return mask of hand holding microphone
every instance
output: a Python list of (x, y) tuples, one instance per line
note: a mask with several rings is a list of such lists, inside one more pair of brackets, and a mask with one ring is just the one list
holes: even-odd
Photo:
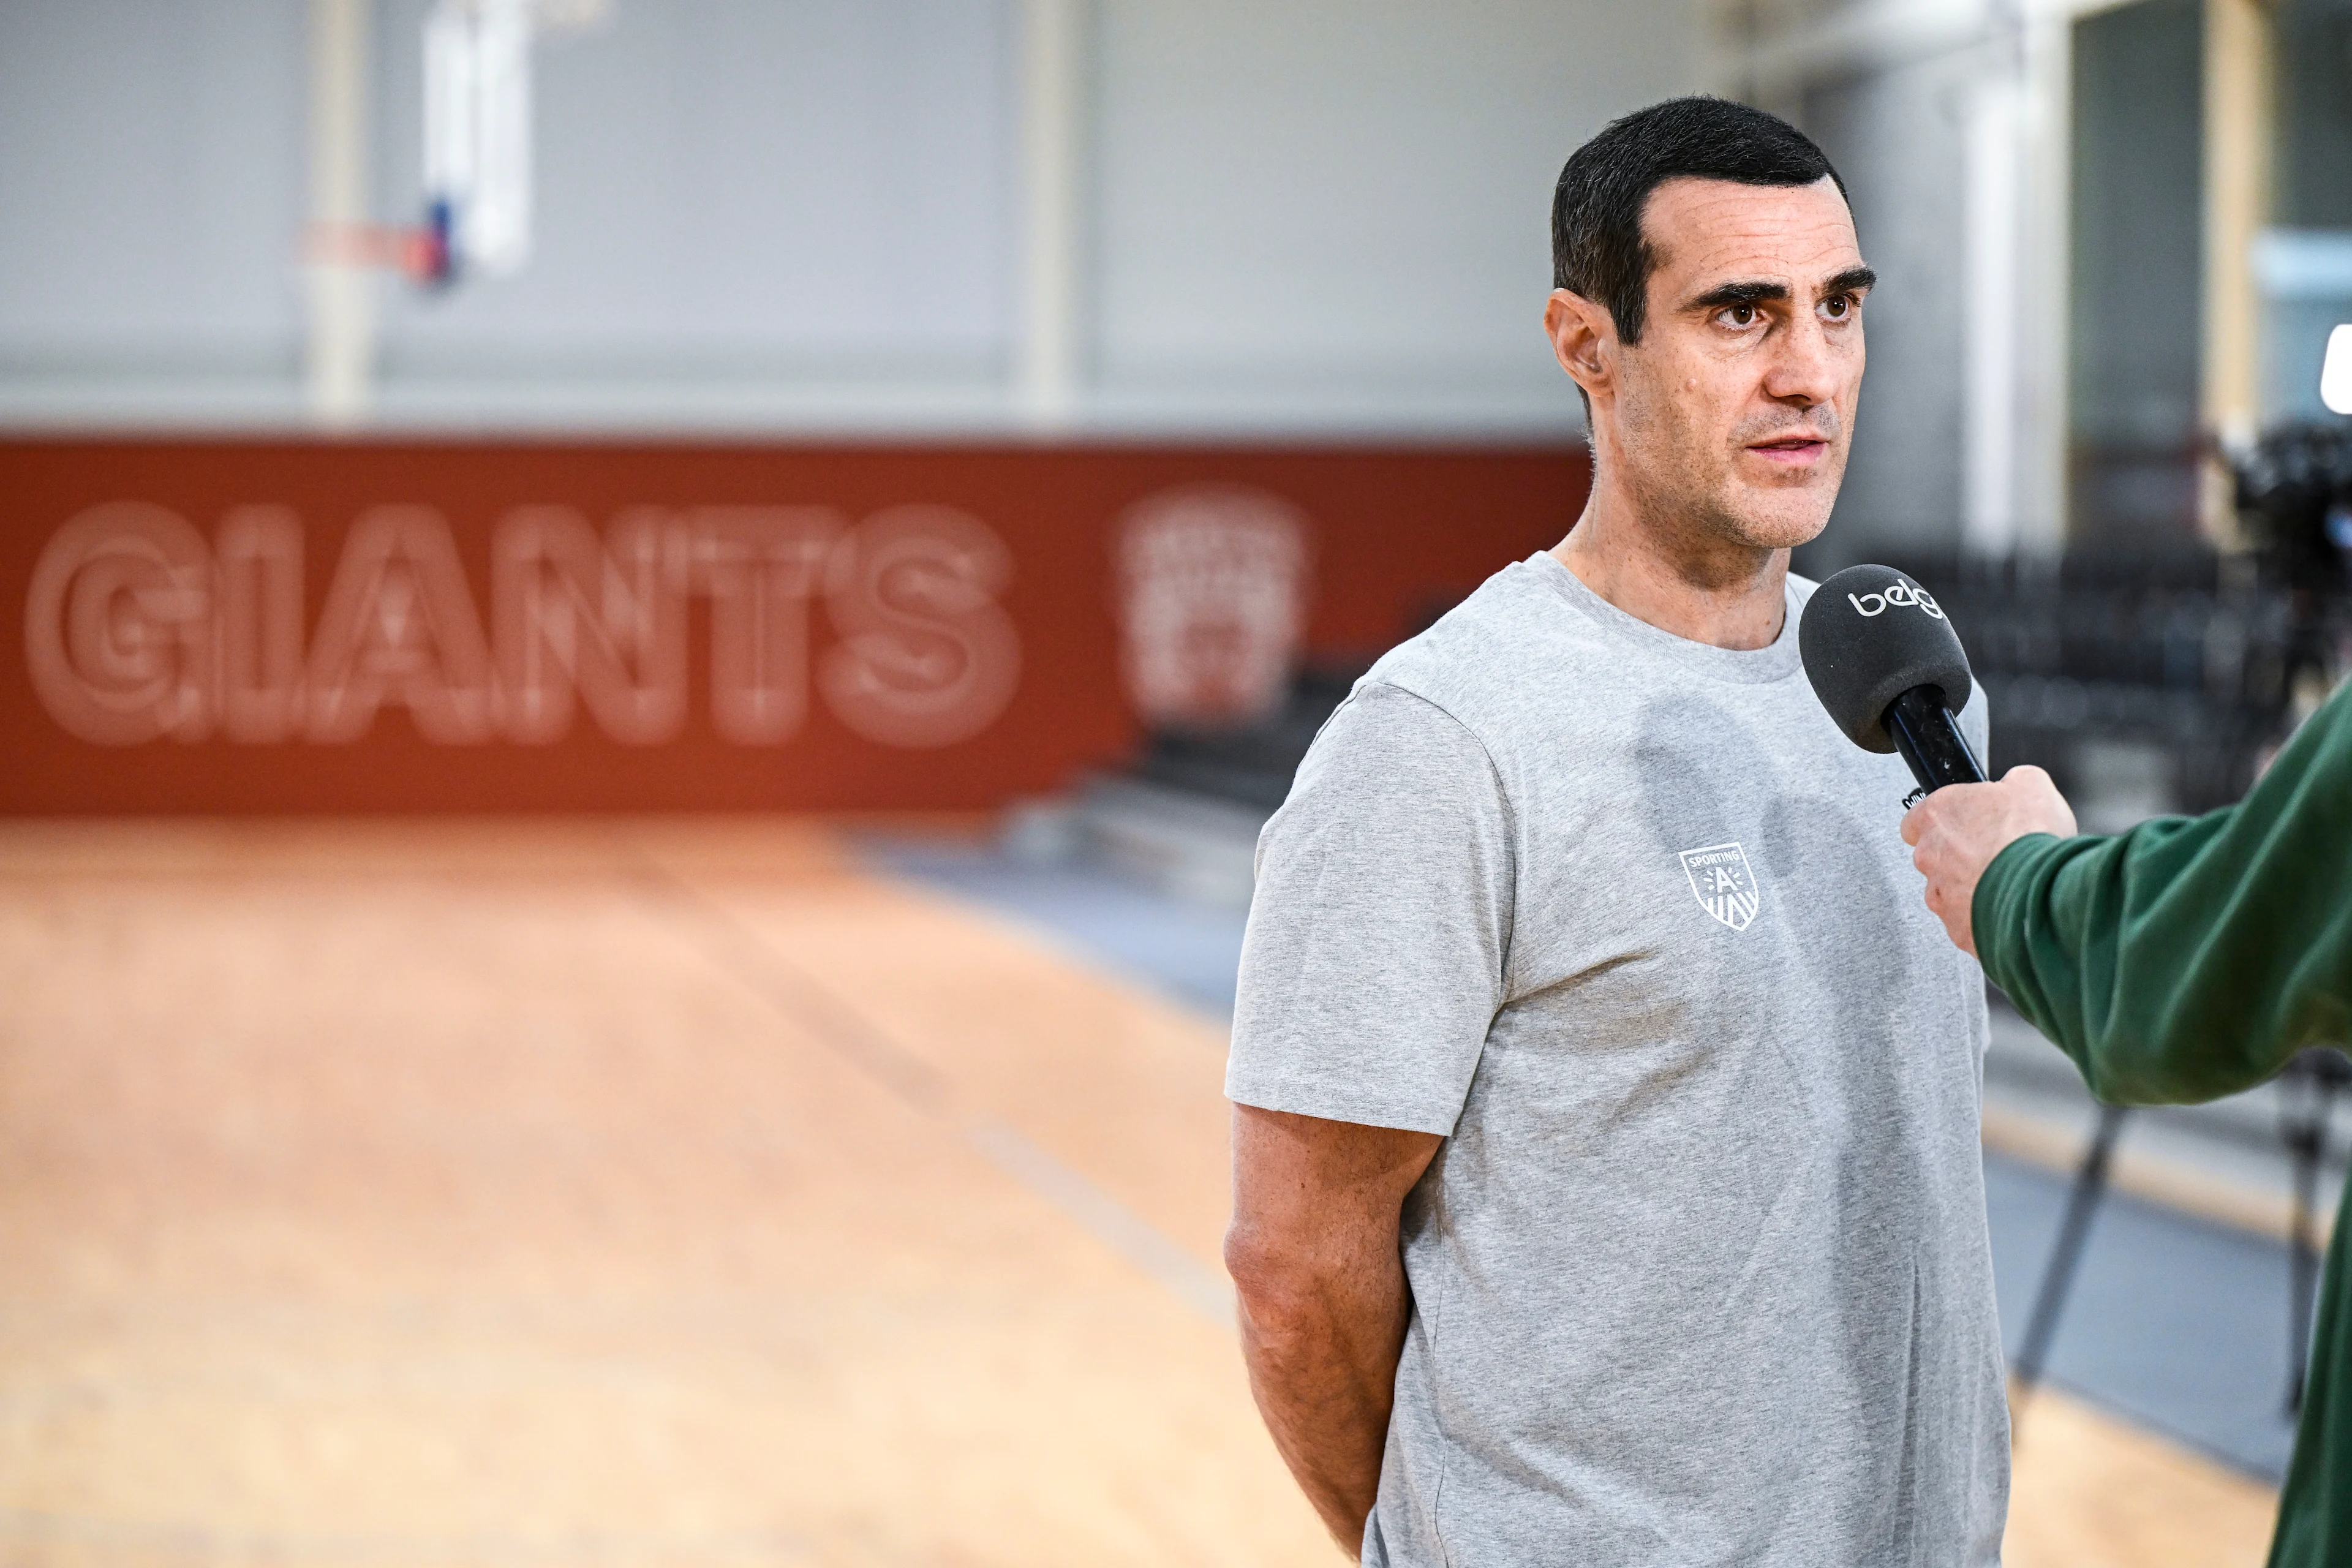
[(2029, 764), (2011, 769), (2000, 784), (1990, 784), (1952, 716), (1972, 691), (1972, 678), (1958, 636), (1932, 595), (1905, 575), (1884, 566), (1858, 564), (1822, 582), (1802, 613), (1799, 629), (1801, 658), (1819, 699), (1843, 732), (1868, 751), (1900, 751), (1919, 785), (1900, 829), (1927, 882), (1927, 901), (1958, 947), (1973, 954), (1972, 908), (1975, 889), (1985, 868), (2007, 844), (2030, 832), (2073, 836), (2075, 819), (2045, 772)]
[(1999, 783), (1964, 785), (1935, 792), (1914, 806), (1903, 819), (1900, 831), (1906, 843), (1914, 846), (1914, 864), (1927, 879), (1927, 902), (1956, 945), (1974, 955), (1972, 909), (1977, 885), (1995, 857), (2012, 841), (2032, 832), (2070, 837), (2077, 831), (2074, 814), (2047, 773), (2040, 767), (2024, 764), (2011, 769)]

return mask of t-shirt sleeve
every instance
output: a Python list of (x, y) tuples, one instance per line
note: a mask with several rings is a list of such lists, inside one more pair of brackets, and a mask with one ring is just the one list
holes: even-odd
[(1241, 1104), (1363, 1124), (1451, 1134), (1502, 996), (1514, 879), (1507, 806), (1486, 749), (1465, 726), (1434, 704), (1392, 685), (1363, 685), (1328, 722), (1301, 764), (1286, 802), (1264, 828), (1257, 851), (1257, 878), (1242, 957), (1225, 1092)]
[(2352, 1036), (2352, 687), (2344, 688), (2311, 717), (2241, 802), (2196, 818), (2157, 817), (2116, 837), (2028, 835), (2005, 847), (1985, 869), (1973, 897), (1972, 923), (1985, 969), (2029, 1019), (2073, 1058), (2096, 1096), (2116, 1105), (2200, 1101), (2243, 1089), (2272, 1076), (2300, 1048)]

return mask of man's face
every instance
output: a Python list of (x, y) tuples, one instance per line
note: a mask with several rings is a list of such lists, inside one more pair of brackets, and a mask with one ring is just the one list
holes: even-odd
[(1862, 301), (1874, 279), (1863, 263), (1848, 206), (1831, 179), (1803, 187), (1757, 186), (1685, 177), (1661, 184), (1645, 204), (1642, 230), (1659, 258), (1648, 282), (1647, 314), (1638, 343), (1618, 346), (1613, 416), (1623, 479), (1648, 516), (1721, 540), (1766, 548), (1790, 547), (1814, 538), (1826, 524), (1844, 471), (1864, 361)]

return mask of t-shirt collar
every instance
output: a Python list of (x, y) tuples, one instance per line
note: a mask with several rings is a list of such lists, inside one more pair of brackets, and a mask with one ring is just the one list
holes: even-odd
[(1710, 679), (1744, 683), (1763, 683), (1782, 679), (1802, 669), (1797, 632), (1802, 602), (1793, 575), (1784, 588), (1786, 609), (1783, 625), (1774, 642), (1758, 650), (1729, 649), (1685, 638), (1643, 621), (1603, 599), (1548, 550), (1538, 552), (1518, 565), (1607, 634), (1633, 644), (1653, 658), (1662, 658)]

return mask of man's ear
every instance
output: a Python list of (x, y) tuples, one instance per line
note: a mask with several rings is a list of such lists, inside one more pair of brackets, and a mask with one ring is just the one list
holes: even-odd
[(1590, 397), (1599, 396), (1613, 382), (1613, 361), (1617, 345), (1614, 323), (1608, 311), (1580, 294), (1565, 289), (1555, 289), (1549, 297), (1544, 318), (1547, 333), (1552, 341), (1558, 363)]

